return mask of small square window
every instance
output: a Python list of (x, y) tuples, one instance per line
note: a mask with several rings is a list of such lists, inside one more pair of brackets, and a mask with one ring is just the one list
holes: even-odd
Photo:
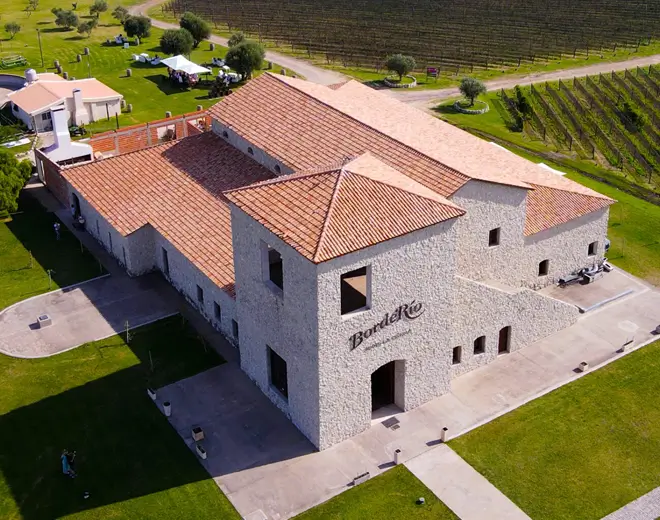
[(229, 135), (227, 131), (223, 131), (222, 133), (222, 137), (226, 139), (230, 138), (229, 137)]
[(248, 154), (253, 155), (254, 155), (254, 152), (252, 147), (248, 147), (247, 150)]
[(362, 310), (368, 309), (370, 305), (370, 270), (367, 266), (342, 274), (340, 280), (341, 304), (341, 314), (343, 315)]
[(287, 364), (285, 360), (269, 347), (267, 347), (269, 359), (270, 384), (286, 399), (288, 399), (288, 385)]
[(545, 276), (548, 274), (549, 270), (549, 260), (545, 260), (541, 261), (538, 266), (538, 276)]
[(598, 242), (593, 242), (588, 245), (588, 256), (595, 256), (597, 253), (598, 246)]
[(170, 271), (169, 264), (168, 251), (164, 248), (161, 249), (162, 255), (163, 273), (168, 276)]
[(238, 323), (234, 320), (232, 320), (232, 333), (235, 339), (238, 340), (239, 338), (239, 330)]
[(214, 302), (214, 316), (216, 321), (220, 322), (221, 320), (221, 309), (220, 305), (216, 302)]
[(202, 288), (198, 285), (197, 286), (197, 298), (198, 302), (203, 303), (204, 301), (204, 292)]
[(280, 174), (281, 172), (281, 167), (279, 165), (275, 165), (274, 169), (277, 174)]
[(500, 228), (496, 228), (489, 231), (489, 237), (488, 244), (490, 247), (499, 245), (500, 243)]
[(45, 121), (51, 120), (52, 116), (50, 111), (42, 114), (42, 120)]
[(452, 353), (452, 364), (456, 365), (461, 363), (461, 361), (462, 347), (458, 346), (453, 348)]
[(486, 345), (486, 338), (485, 336), (481, 336), (474, 340), (474, 354), (476, 355), (485, 353)]

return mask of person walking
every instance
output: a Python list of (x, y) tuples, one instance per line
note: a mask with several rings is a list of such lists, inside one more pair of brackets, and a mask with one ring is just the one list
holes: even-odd
[(60, 224), (59, 222), (55, 222), (53, 225), (54, 230), (56, 235), (56, 240), (60, 241)]
[(68, 454), (68, 450), (64, 449), (62, 452), (61, 457), (62, 473), (68, 476), (71, 476), (71, 469), (69, 463)]
[(69, 467), (71, 477), (74, 478), (76, 477), (75, 464), (76, 451), (71, 452), (67, 451), (66, 456)]

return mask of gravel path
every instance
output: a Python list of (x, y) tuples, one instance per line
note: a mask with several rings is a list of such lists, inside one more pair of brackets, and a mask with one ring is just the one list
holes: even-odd
[[(270, 51), (266, 51), (265, 59), (285, 68), (292, 70), (297, 74), (304, 76), (309, 81), (321, 84), (332, 84), (347, 80), (346, 76), (334, 71), (327, 70), (316, 66), (306, 61), (295, 58)], [(146, 16), (149, 9), (156, 5), (160, 4), (164, 0), (150, 0), (145, 3), (128, 8), (131, 14), (140, 14)], [(163, 29), (179, 29), (178, 25), (151, 18), (153, 26)], [(208, 41), (227, 47), (227, 39), (213, 34)]]
[(645, 495), (603, 518), (602, 520), (655, 520), (660, 517), (660, 486)]

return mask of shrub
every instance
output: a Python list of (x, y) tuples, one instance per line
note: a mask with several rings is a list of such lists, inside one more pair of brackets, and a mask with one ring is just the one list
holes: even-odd
[(181, 54), (189, 54), (192, 50), (194, 45), (194, 41), (193, 37), (188, 30), (182, 28), (180, 29), (169, 29), (164, 32), (160, 40), (160, 45), (161, 49), (164, 53), (172, 55)]
[(416, 67), (416, 63), (413, 57), (400, 54), (395, 54), (387, 57), (385, 65), (388, 70), (398, 74), (400, 80), (406, 75), (410, 73)]
[(194, 42), (194, 46), (195, 48), (204, 40), (209, 37), (211, 33), (211, 29), (208, 23), (198, 16), (189, 12), (185, 12), (180, 21), (180, 27), (188, 31), (192, 35)]
[(253, 41), (246, 40), (229, 49), (226, 55), (225, 60), (226, 64), (235, 70), (246, 78), (250, 78), (252, 74), (253, 70), (260, 68), (265, 55), (264, 47), (260, 44)]
[(238, 33), (233, 33), (228, 40), (228, 47), (233, 47), (247, 40), (243, 32), (236, 32)]
[(0, 215), (17, 211), (18, 207), (18, 197), (19, 193), (30, 177), (32, 170), (32, 166), (29, 160), (18, 161), (12, 152), (0, 148)]
[(486, 92), (486, 88), (482, 81), (472, 78), (463, 78), (460, 84), (459, 89), (465, 98), (469, 99), (470, 103), (470, 106), (473, 106), (476, 98), (480, 95)]
[(628, 101), (623, 102), (623, 113), (630, 121), (633, 125), (636, 130), (640, 131), (648, 121), (645, 115), (631, 103)]
[(130, 37), (137, 37), (141, 39), (150, 36), (151, 21), (148, 17), (142, 16), (130, 16), (124, 20), (123, 25), (126, 34)]
[(5, 24), (4, 29), (10, 36), (10, 39), (13, 39), (16, 34), (21, 31), (21, 25), (16, 22), (9, 22)]
[(67, 29), (71, 29), (78, 26), (79, 22), (78, 16), (72, 11), (68, 10), (60, 10), (56, 14), (55, 24), (59, 26), (64, 27)]

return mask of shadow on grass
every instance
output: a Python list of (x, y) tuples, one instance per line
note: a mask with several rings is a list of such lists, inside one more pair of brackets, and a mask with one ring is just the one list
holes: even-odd
[(453, 104), (443, 104), (432, 108), (432, 111), (439, 114), (445, 114), (452, 115), (459, 114), (459, 112), (454, 108)]
[(66, 38), (65, 37), (65, 41), (78, 41), (85, 40), (88, 38), (80, 35), (76, 35), (78, 36), (74, 36)]
[(37, 22), (37, 25), (48, 25), (54, 22), (48, 21), (40, 21), (42, 22)]
[(51, 28), (45, 29), (41, 29), (42, 34), (43, 33), (53, 33), (70, 32), (74, 30), (73, 28), (59, 27), (53, 27)]
[[(148, 80), (155, 84), (165, 95), (179, 94), (184, 92), (191, 91), (207, 92), (211, 89), (211, 84), (207, 84), (201, 85), (199, 84), (192, 88), (187, 87), (182, 84), (176, 83), (169, 78), (166, 74), (158, 74), (156, 75), (144, 76), (144, 79)], [(208, 99), (208, 97), (204, 97), (203, 99)]]
[[(208, 479), (208, 475), (146, 394), (146, 387), (159, 387), (198, 373), (224, 362), (212, 348), (202, 348), (193, 330), (177, 316), (135, 331), (129, 348), (140, 362), (136, 364), (122, 340), (117, 337), (59, 356), (54, 360), (31, 361), (0, 357), (0, 369), (28, 371), (38, 381), (44, 370), (71, 370), (72, 374), (63, 373), (54, 386), (74, 386), (35, 403), (20, 407), (0, 416), (0, 438), (5, 446), (12, 446), (0, 453), (0, 469), (24, 520), (42, 520), (53, 519)], [(78, 451), (76, 469), (78, 477), (72, 480), (62, 474), (59, 456), (64, 448)], [(84, 373), (84, 364), (93, 363), (89, 370), (107, 372), (119, 367), (123, 369), (92, 381), (86, 381), (90, 376)], [(90, 492), (90, 499), (82, 498), (85, 491)]]

